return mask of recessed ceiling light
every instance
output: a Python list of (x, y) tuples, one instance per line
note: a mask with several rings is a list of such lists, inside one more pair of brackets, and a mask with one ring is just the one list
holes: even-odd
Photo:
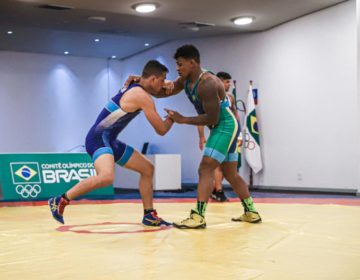
[(100, 16), (92, 16), (88, 17), (88, 20), (94, 22), (104, 22), (106, 21), (106, 17)]
[(150, 44), (149, 43), (145, 43), (144, 46), (148, 47)]
[(239, 17), (231, 20), (235, 23), (233, 24), (240, 25), (245, 25), (249, 24), (253, 22), (255, 18), (250, 16), (241, 16), (243, 17)]
[(100, 42), (100, 39), (97, 38), (93, 40), (96, 42)]
[(140, 3), (132, 6), (132, 8), (136, 10), (137, 12), (142, 13), (149, 13), (155, 11), (158, 6), (157, 4), (153, 3)]
[(67, 55), (69, 54), (69, 51), (64, 51), (64, 54)]
[(196, 32), (200, 30), (201, 29), (197, 26), (188, 26), (182, 29), (184, 29), (190, 31)]
[(7, 34), (11, 35), (12, 33), (13, 35), (13, 31), (9, 30), (8, 32), (7, 30)]
[(116, 59), (116, 56), (114, 55), (111, 56), (112, 59)]

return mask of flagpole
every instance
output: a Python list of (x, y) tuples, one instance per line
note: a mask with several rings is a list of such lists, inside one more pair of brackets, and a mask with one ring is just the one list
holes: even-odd
[[(249, 188), (253, 188), (253, 171), (251, 167), (250, 167), (249, 182)], [(252, 89), (253, 83), (253, 81), (251, 80), (250, 79), (249, 83)]]
[[(233, 80), (234, 87), (233, 89), (233, 93), (235, 104), (236, 110), (245, 114), (246, 114), (246, 107), (245, 103), (241, 99), (237, 99), (237, 87), (236, 82), (237, 84), (236, 80)], [(239, 102), (241, 103), (241, 108), (239, 108), (238, 103)]]
[(237, 93), (236, 80), (233, 80), (234, 88), (233, 93), (235, 102), (235, 106), (236, 110), (238, 110), (237, 99), (237, 95), (236, 97)]

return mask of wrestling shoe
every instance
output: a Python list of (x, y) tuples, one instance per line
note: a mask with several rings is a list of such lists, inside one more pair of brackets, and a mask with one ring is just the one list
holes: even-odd
[(191, 210), (190, 217), (180, 222), (174, 223), (173, 224), (174, 227), (181, 229), (202, 229), (206, 228), (206, 222), (204, 217), (199, 214), (194, 210)]
[(216, 201), (220, 202), (224, 202), (228, 201), (228, 199), (225, 195), (224, 191), (222, 190), (218, 191), (213, 191), (211, 195), (211, 198)]
[(144, 216), (142, 221), (143, 225), (148, 226), (156, 227), (163, 226), (169, 226), (172, 224), (168, 222), (167, 222), (161, 218), (157, 216), (157, 214), (156, 210), (153, 211), (145, 215)]
[(237, 222), (241, 222), (256, 223), (260, 223), (262, 220), (258, 212), (247, 211), (239, 217), (237, 218), (232, 218), (232, 221)]
[(69, 203), (70, 202), (60, 196), (52, 198), (51, 197), (48, 201), (48, 204), (50, 208), (50, 210), (54, 219), (60, 223), (64, 224), (63, 215), (64, 209)]

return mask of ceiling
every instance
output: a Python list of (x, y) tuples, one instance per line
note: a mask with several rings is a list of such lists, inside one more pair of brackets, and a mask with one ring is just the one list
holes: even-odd
[[(148, 14), (140, 14), (131, 8), (133, 4), (145, 1), (129, 0), (0, 0), (0, 50), (44, 53), (64, 55), (64, 51), (68, 51), (69, 55), (91, 57), (108, 58), (114, 55), (120, 60), (172, 40), (250, 32), (264, 31), (280, 24), (313, 12), (326, 8), (344, 1), (340, 0), (198, 0), (154, 0), (159, 6), (155, 12)], [(231, 22), (232, 18), (244, 15), (254, 16), (255, 20), (250, 26), (236, 26)], [(65, 6), (72, 9), (59, 10), (43, 8), (44, 5), (56, 5)], [(93, 16), (106, 18), (106, 21), (88, 20)], [(197, 23), (206, 23), (212, 25), (200, 27), (195, 32), (193, 27), (198, 27)], [(10, 29), (14, 34), (6, 34)], [(97, 37), (101, 42), (94, 42)]]

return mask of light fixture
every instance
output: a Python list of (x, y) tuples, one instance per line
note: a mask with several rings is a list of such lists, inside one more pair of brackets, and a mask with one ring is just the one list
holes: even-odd
[(149, 43), (145, 43), (144, 46), (147, 47), (151, 45)]
[(64, 54), (67, 55), (69, 54), (69, 51), (64, 51)]
[(100, 42), (100, 39), (97, 38), (93, 40), (96, 42)]
[(249, 24), (253, 22), (255, 18), (250, 16), (241, 16), (243, 17), (239, 17), (232, 19), (233, 23), (237, 25), (245, 25)]
[(8, 32), (7, 30), (7, 34), (11, 35), (12, 33), (13, 35), (13, 31), (9, 30)]
[(112, 59), (116, 59), (116, 56), (114, 55), (111, 56)]
[(137, 12), (142, 13), (149, 13), (155, 11), (158, 6), (158, 4), (152, 3), (139, 3), (134, 5), (131, 7), (137, 11)]
[(89, 21), (94, 22), (104, 22), (106, 21), (106, 17), (100, 16), (91, 16), (87, 18)]

